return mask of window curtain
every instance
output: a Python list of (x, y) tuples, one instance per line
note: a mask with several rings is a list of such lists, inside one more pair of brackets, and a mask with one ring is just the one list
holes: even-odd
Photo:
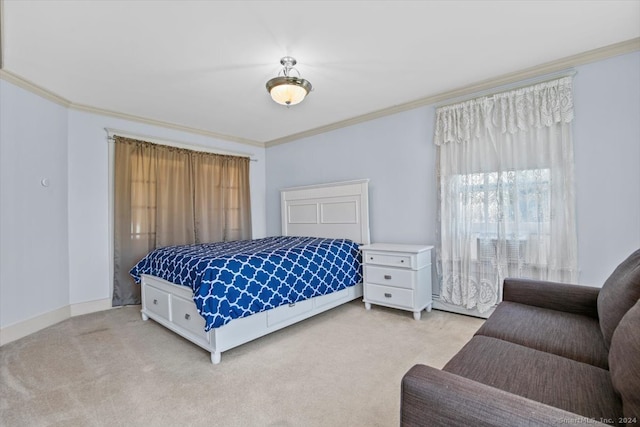
[(532, 278), (551, 281), (574, 282), (577, 278), (577, 245), (575, 219), (574, 168), (571, 123), (573, 119), (572, 77), (564, 78), (440, 108), (436, 112), (435, 142), (438, 153), (438, 227), (436, 263), (440, 286), (440, 297), (444, 302), (485, 313), (501, 300), (502, 284), (505, 277)]
[(151, 250), (165, 246), (247, 239), (251, 238), (249, 175), (249, 158), (212, 154), (165, 146), (127, 138), (115, 136), (114, 185), (114, 289), (112, 304), (116, 306), (140, 303), (140, 287), (134, 283), (128, 271)]

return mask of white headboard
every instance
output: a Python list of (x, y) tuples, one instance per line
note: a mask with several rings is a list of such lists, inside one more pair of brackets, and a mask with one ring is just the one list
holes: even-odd
[(368, 179), (340, 182), (281, 189), (281, 198), (282, 235), (288, 236), (304, 236), (334, 238), (345, 238), (361, 244), (370, 244), (369, 230)]

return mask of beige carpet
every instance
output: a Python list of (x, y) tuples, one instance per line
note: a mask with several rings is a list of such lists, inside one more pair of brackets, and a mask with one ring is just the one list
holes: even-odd
[(421, 321), (414, 321), (411, 313), (374, 306), (371, 311), (366, 311), (361, 302), (354, 301), (303, 322), (223, 353), (221, 365), (211, 365), (208, 353), (153, 322), (140, 320), (139, 307), (127, 307), (73, 318), (0, 348), (0, 422), (2, 426), (375, 426), (395, 426), (399, 424), (400, 382), (403, 375), (413, 364), (422, 363), (439, 368), (468, 341), (482, 323), (480, 319), (438, 311), (424, 312)]

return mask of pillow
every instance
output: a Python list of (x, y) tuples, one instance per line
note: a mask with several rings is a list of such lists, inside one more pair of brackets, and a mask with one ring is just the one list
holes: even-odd
[[(609, 367), (614, 390), (620, 395), (622, 400), (624, 417), (632, 419), (640, 420), (640, 300), (626, 314), (621, 320), (612, 337), (609, 355)], [(631, 419), (629, 426), (633, 423)]]
[(598, 315), (601, 331), (603, 335), (606, 347), (609, 348), (613, 334), (621, 319), (626, 313), (640, 298), (640, 249), (638, 249), (617, 267), (604, 284), (598, 295), (597, 305)]

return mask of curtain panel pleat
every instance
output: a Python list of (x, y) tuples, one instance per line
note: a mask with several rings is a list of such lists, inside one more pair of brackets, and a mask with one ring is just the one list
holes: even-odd
[(114, 306), (140, 304), (140, 287), (134, 283), (129, 274), (129, 269), (151, 250), (165, 246), (247, 239), (251, 239), (251, 223), (249, 177), (249, 158), (207, 153), (160, 145), (123, 137), (115, 136), (114, 220), (114, 290), (112, 302)]
[(577, 244), (575, 220), (575, 200), (573, 174), (573, 145), (570, 123), (573, 119), (572, 80), (568, 77), (536, 85), (437, 109), (434, 142), (437, 146), (438, 215), (436, 264), (440, 285), (440, 296), (445, 302), (484, 313), (500, 301), (502, 283), (505, 277), (523, 277), (555, 281), (574, 282), (577, 278)]

